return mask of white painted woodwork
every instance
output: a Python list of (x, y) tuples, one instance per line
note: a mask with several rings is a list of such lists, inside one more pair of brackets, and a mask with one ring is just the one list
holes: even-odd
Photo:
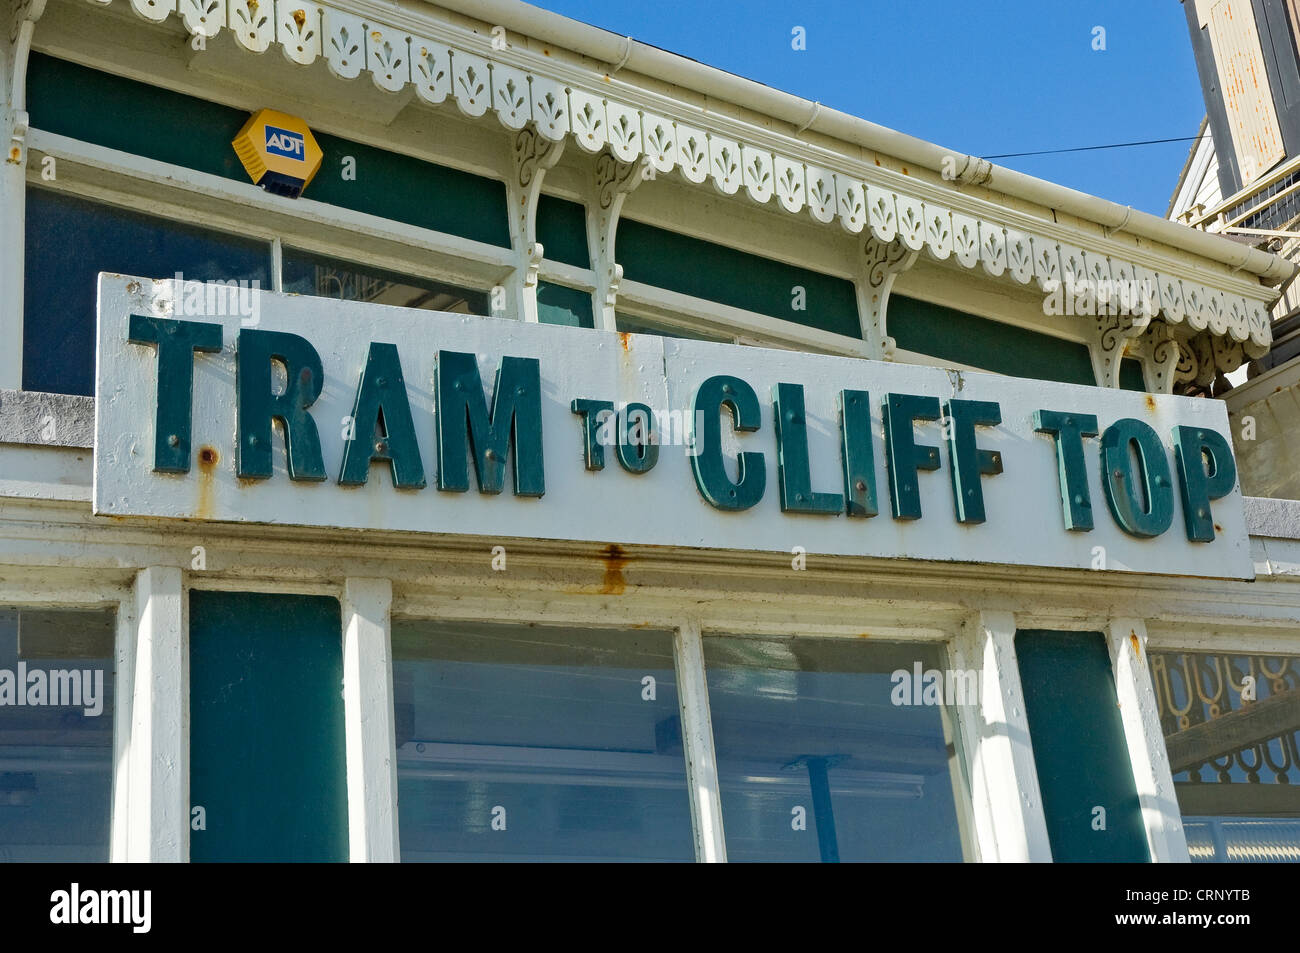
[(699, 622), (690, 619), (679, 624), (674, 635), (674, 656), (691, 806), (696, 857), (699, 862), (725, 862), (727, 857), (717, 768)]
[(1107, 640), (1115, 678), (1117, 699), (1151, 859), (1157, 862), (1190, 862), (1186, 840), (1150, 673), (1146, 627), (1142, 619), (1118, 618), (1110, 621), (1107, 630)]
[(397, 783), (391, 641), (392, 584), (390, 579), (349, 577), (345, 580), (342, 605), (343, 643), (343, 686), (349, 838), (349, 855), (351, 862), (396, 862), (399, 858)]

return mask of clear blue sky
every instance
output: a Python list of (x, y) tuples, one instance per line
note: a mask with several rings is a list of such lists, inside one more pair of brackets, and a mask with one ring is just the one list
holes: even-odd
[[(1182, 3), (1174, 0), (999, 0), (981, 4), (963, 0), (716, 0), (658, 3), (641, 0), (530, 0), (535, 4), (963, 152), (986, 155), (1195, 135), (1204, 110)], [(997, 163), (1162, 216), (1192, 142), (1178, 143), (1039, 157), (996, 159)], [(791, 31), (797, 25), (806, 28), (806, 51), (791, 50)], [(1105, 51), (1093, 51), (1093, 28), (1105, 28)]]

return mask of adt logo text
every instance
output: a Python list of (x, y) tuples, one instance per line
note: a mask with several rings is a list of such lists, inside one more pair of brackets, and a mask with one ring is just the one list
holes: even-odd
[(265, 126), (266, 143), (266, 150), (270, 154), (301, 161), (305, 161), (305, 143), (304, 138), (301, 134), (269, 125)]

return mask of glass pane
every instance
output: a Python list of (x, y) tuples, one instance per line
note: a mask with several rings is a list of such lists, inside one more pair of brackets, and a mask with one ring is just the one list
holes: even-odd
[(394, 620), (393, 639), (401, 851), (402, 861), (461, 860), (667, 860), (692, 860), (693, 842), (673, 665), (671, 634), (651, 631), (603, 631), (515, 625), (444, 624)]
[(374, 303), (427, 310), (486, 315), (488, 304), (486, 293), (422, 278), (410, 277), (285, 247), (283, 252), (282, 287), (288, 293)]
[(594, 328), (594, 320), (591, 293), (539, 280), (537, 290), (538, 312), (539, 323), (588, 328)]
[(731, 343), (732, 337), (670, 324), (650, 318), (618, 312), (616, 316), (616, 328), (621, 332), (652, 334), (673, 338)]
[(944, 669), (940, 647), (836, 639), (707, 637), (704, 646), (728, 857), (732, 861), (960, 861), (964, 857), (953, 787), (958, 776), (956, 747), (945, 708), (910, 690), (912, 682)]
[(26, 214), (25, 305), (23, 352), (23, 386), (25, 390), (93, 395), (97, 283), (100, 271), (156, 278), (172, 278), (180, 272), (187, 281), (244, 281), (268, 290), (271, 286), (269, 245), (36, 188), (28, 188)]
[(28, 610), (0, 609), (0, 859), (8, 861), (104, 862), (108, 861), (112, 755), (114, 613), (110, 611)]
[(1300, 659), (1292, 656), (1152, 651), (1150, 655), (1152, 678), (1181, 813), (1193, 862), (1300, 861)]

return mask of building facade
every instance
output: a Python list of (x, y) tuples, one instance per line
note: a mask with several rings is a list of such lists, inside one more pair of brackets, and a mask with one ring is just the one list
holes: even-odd
[(1242, 495), (1233, 450), (1245, 439), (1206, 385), (1273, 346), (1270, 313), (1295, 267), (1277, 255), (990, 165), (513, 0), (305, 4), (297, 0), (40, 0), (6, 5), (4, 162), (0, 174), (0, 473), (0, 856), (16, 860), (1300, 860), (1296, 801), (1300, 503)]

